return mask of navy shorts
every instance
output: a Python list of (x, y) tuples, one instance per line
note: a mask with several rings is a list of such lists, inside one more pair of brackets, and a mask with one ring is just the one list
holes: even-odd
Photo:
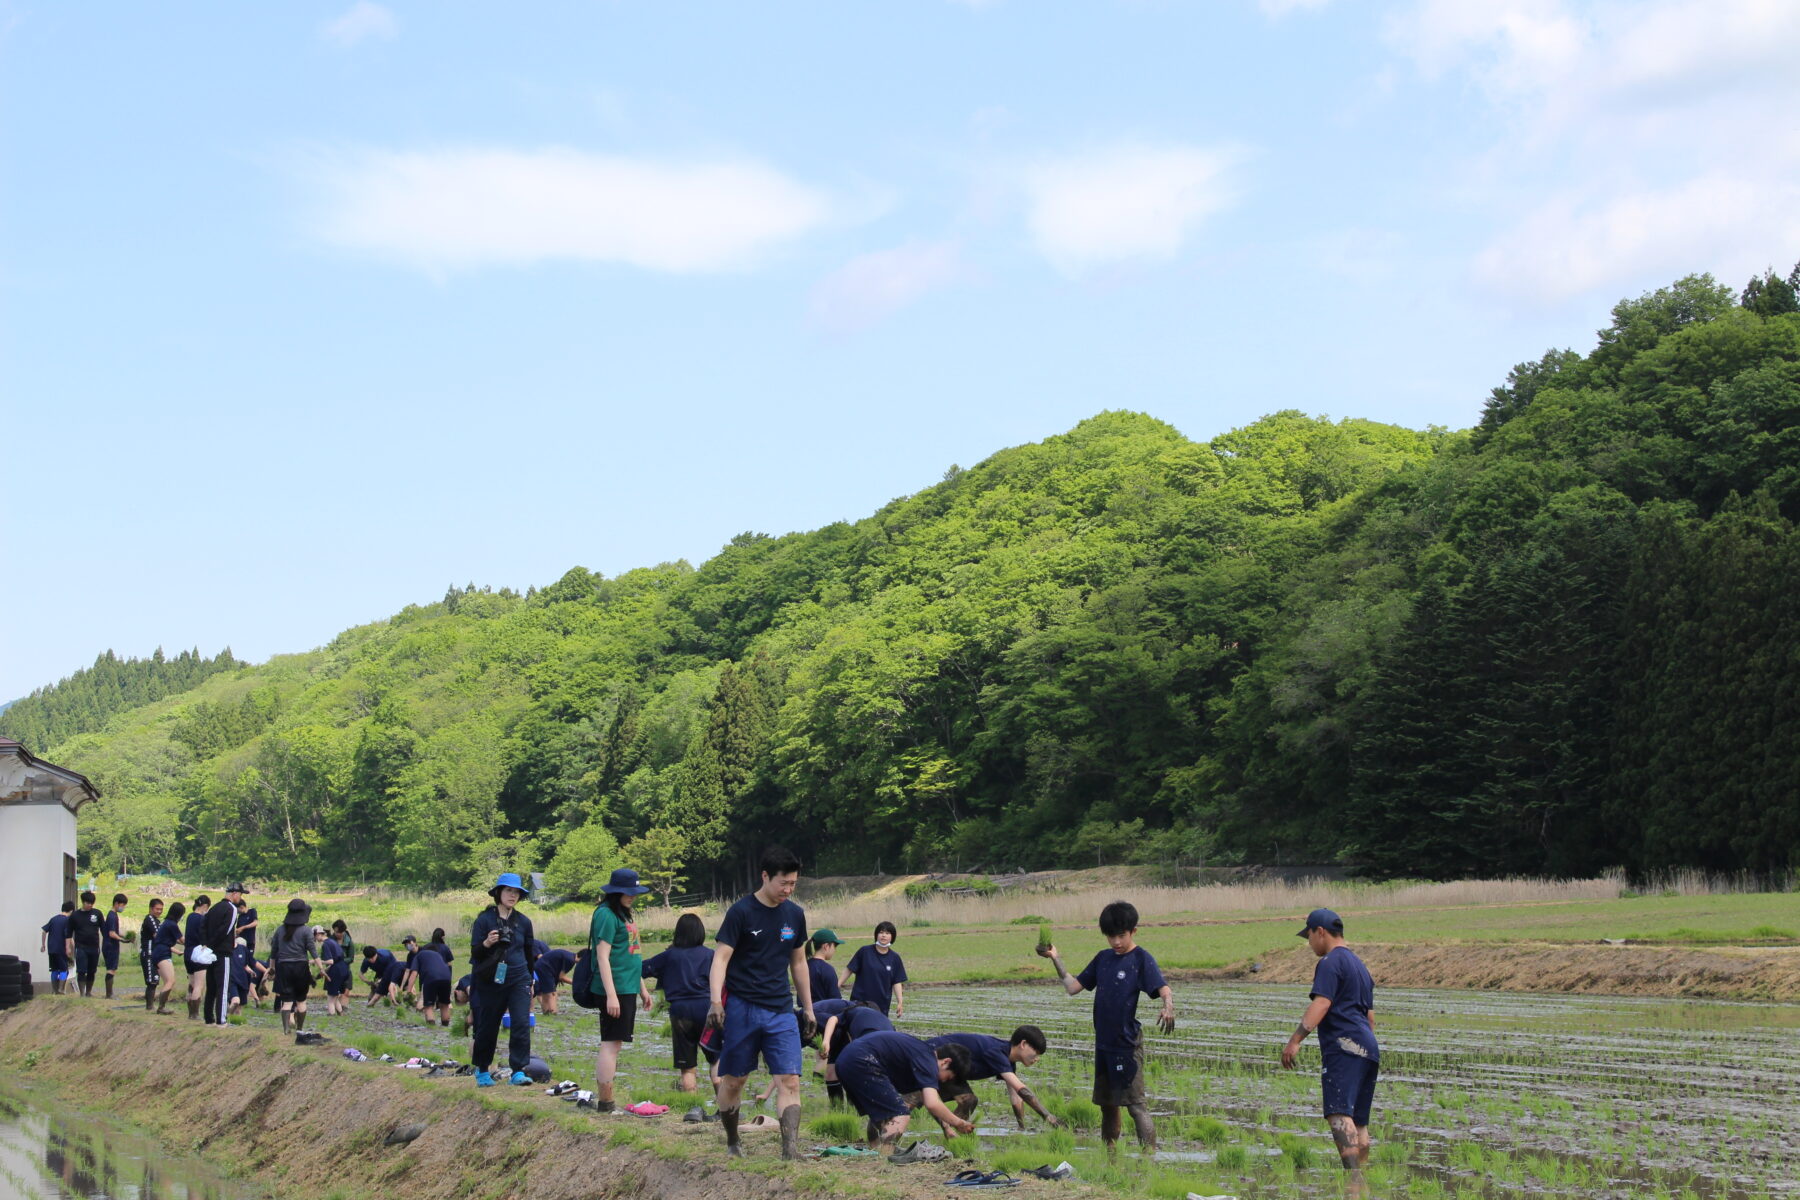
[(1335, 1114), (1349, 1114), (1357, 1126), (1368, 1126), (1375, 1088), (1379, 1072), (1379, 1061), (1347, 1053), (1326, 1055), (1321, 1073), (1323, 1114), (1328, 1117)]
[(860, 1047), (853, 1041), (834, 1062), (838, 1080), (858, 1112), (873, 1122), (910, 1114), (911, 1107), (876, 1061), (866, 1045)]
[(421, 986), (421, 1007), (448, 1007), (450, 1003), (451, 983), (448, 979), (434, 981), (424, 981)]
[(753, 1073), (760, 1053), (772, 1075), (799, 1075), (802, 1064), (802, 1048), (792, 1008), (785, 1004), (779, 1009), (769, 1009), (743, 1001), (734, 995), (727, 998), (725, 1027), (718, 1065), (721, 1075), (744, 1078)]
[(108, 940), (103, 943), (102, 952), (104, 962), (107, 973), (116, 973), (120, 958), (120, 943)]
[(48, 954), (49, 968), (52, 974), (69, 971), (69, 963), (66, 955), (59, 953), (52, 952)]

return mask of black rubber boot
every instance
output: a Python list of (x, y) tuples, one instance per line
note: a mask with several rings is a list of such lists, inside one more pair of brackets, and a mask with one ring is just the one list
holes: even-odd
[(801, 1115), (801, 1108), (798, 1104), (787, 1106), (781, 1110), (779, 1115), (782, 1143), (782, 1159), (789, 1161), (798, 1161), (801, 1157), (798, 1139)]
[(726, 1134), (728, 1153), (731, 1157), (744, 1157), (738, 1129), (739, 1112), (736, 1108), (729, 1110), (721, 1109), (718, 1114), (720, 1122)]

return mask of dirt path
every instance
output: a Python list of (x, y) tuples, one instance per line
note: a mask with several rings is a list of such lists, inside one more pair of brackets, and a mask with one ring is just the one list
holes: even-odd
[[(1380, 986), (1468, 989), (1787, 1002), (1800, 1002), (1800, 948), (1756, 949), (1581, 944), (1484, 942), (1480, 943), (1436, 943), (1418, 946), (1352, 943)], [(1291, 950), (1263, 958), (1258, 973), (1241, 968), (1203, 972), (1170, 972), (1189, 979), (1244, 979), (1281, 984), (1310, 980), (1316, 959), (1304, 945)]]
[[(750, 1158), (729, 1164), (717, 1125), (683, 1125), (675, 1115), (654, 1120), (585, 1114), (532, 1088), (476, 1091), (470, 1078), (429, 1078), (386, 1064), (345, 1061), (337, 1044), (301, 1049), (274, 1034), (247, 1027), (206, 1028), (177, 1017), (156, 1018), (133, 1006), (42, 997), (0, 1014), (0, 1068), (54, 1083), (68, 1103), (121, 1117), (166, 1140), (172, 1151), (198, 1154), (226, 1173), (267, 1183), (276, 1194), (304, 1197), (403, 1196), (413, 1200), (577, 1200), (667, 1197), (673, 1200), (766, 1200), (771, 1194), (884, 1197), (913, 1200), (944, 1195), (945, 1164), (901, 1168), (860, 1159), (789, 1165), (779, 1161), (776, 1135), (745, 1134)], [(407, 1146), (383, 1146), (390, 1130), (423, 1123), (425, 1131)], [(1080, 1184), (1040, 1185), (1062, 1197), (1094, 1199), (1102, 1193)]]

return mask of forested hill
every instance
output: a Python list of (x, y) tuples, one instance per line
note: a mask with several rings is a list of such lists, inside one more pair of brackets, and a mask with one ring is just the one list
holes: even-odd
[(28, 696), (0, 706), (6, 735), (29, 747), (43, 748), (82, 733), (103, 728), (111, 716), (193, 688), (211, 675), (245, 666), (228, 649), (211, 658), (202, 657), (197, 648), (168, 659), (159, 647), (148, 659), (120, 658), (110, 649), (99, 655), (91, 668), (83, 668), (56, 684), (36, 689)]
[(1790, 283), (1770, 275), (1740, 299), (1702, 275), (1620, 305), (1591, 353), (1555, 351), (1515, 369), (1472, 432), (1417, 431), (1282, 412), (1202, 444), (1142, 414), (1103, 413), (1062, 436), (1001, 452), (861, 521), (775, 539), (746, 533), (698, 569), (674, 563), (606, 579), (579, 568), (526, 596), (465, 588), (343, 635), (321, 650), (230, 670), (52, 748), (52, 757), (94, 777), (108, 800), (83, 812), (84, 851), (97, 866), (202, 865), (212, 873), (376, 875), (440, 885), (550, 864), (555, 882), (579, 891), (621, 841), (631, 862), (685, 861), (696, 886), (740, 872), (746, 853), (772, 836), (793, 844), (816, 869), (1040, 865), (1133, 859), (1341, 861), (1383, 874), (1575, 873), (1615, 864), (1771, 870), (1800, 864), (1800, 365), (1800, 324)]

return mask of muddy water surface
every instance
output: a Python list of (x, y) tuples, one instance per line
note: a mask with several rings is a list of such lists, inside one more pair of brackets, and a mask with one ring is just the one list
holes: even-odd
[(159, 1143), (105, 1118), (63, 1108), (50, 1096), (9, 1083), (0, 1086), (0, 1195), (12, 1200), (260, 1200), (267, 1193), (251, 1185), (225, 1179), (201, 1161), (167, 1153)]

